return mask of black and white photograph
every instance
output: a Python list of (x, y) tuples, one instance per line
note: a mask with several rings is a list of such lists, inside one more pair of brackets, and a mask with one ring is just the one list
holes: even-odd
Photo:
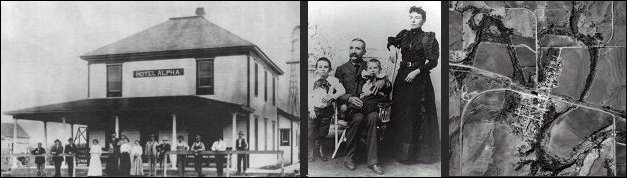
[(87, 176), (218, 177), (300, 176), (300, 57), (300, 2), (14, 2), (2, 2), (1, 6), (2, 130), (2, 177), (83, 177)]
[(1, 16), (1, 105), (1, 177), (403, 177), (498, 176), (626, 176), (626, 25), (626, 3), (621, 1), (230, 1), (162, 2), (63, 2), (1, 1)]
[(440, 108), (441, 104), (440, 83), (440, 66), (441, 2), (308, 2), (308, 149), (308, 176), (316, 177), (357, 176), (440, 176)]
[(625, 61), (625, 2), (611, 1), (572, 1), (564, 2), (542, 1), (450, 1), (449, 6), (449, 121), (450, 135), (449, 176), (625, 176)]

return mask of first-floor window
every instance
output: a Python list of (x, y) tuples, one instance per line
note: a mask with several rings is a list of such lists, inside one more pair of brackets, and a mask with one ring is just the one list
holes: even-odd
[(280, 146), (290, 146), (290, 129), (280, 129)]
[(258, 149), (259, 147), (258, 148), (259, 140), (259, 120), (258, 116), (255, 116), (255, 120), (254, 124), (255, 130), (255, 149), (258, 150), (260, 149)]
[(276, 141), (275, 136), (276, 138), (275, 134), (276, 136), (276, 121), (272, 121), (272, 144), (271, 142), (272, 146), (272, 150), (276, 150)]
[(267, 133), (268, 129), (268, 119), (266, 118), (264, 118), (264, 150), (268, 150), (268, 137)]
[(107, 68), (107, 97), (121, 97), (122, 95), (122, 66), (120, 65), (108, 65)]

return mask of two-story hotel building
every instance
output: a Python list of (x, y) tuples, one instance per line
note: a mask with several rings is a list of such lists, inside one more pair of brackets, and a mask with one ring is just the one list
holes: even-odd
[[(89, 77), (86, 84), (88, 88), (87, 99), (9, 111), (4, 114), (12, 115), (16, 123), (20, 119), (87, 125), (87, 140), (97, 139), (106, 144), (112, 131), (128, 137), (132, 141), (140, 139), (143, 145), (153, 133), (160, 139), (167, 138), (174, 144), (176, 136), (183, 136), (188, 144), (195, 135), (201, 135), (206, 145), (210, 146), (212, 142), (220, 138), (224, 140), (228, 147), (233, 148), (238, 131), (245, 132), (250, 150), (286, 150), (284, 160), (296, 162), (297, 156), (284, 146), (295, 147), (294, 139), (298, 139), (294, 126), (298, 127), (298, 117), (278, 108), (278, 79), (284, 72), (256, 45), (205, 19), (201, 13), (195, 16), (172, 18), (162, 23), (100, 48), (81, 55), (81, 59), (87, 61), (88, 72), (75, 77)], [(277, 155), (252, 155), (248, 158), (250, 167), (260, 167), (277, 163)], [(284, 119), (280, 123), (279, 110)], [(280, 133), (287, 130), (287, 138)]]

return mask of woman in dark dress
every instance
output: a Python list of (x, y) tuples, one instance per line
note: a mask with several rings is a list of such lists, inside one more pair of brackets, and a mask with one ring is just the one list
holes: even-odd
[(436, 110), (434, 89), (430, 77), (430, 70), (437, 66), (437, 61), (439, 57), (439, 45), (433, 32), (424, 32), (421, 27), (426, 19), (426, 14), (424, 10), (415, 6), (410, 8), (409, 13), (411, 25), (411, 30), (403, 30), (394, 37), (389, 37), (387, 47), (393, 46), (401, 50), (402, 57), (393, 87), (393, 100), (391, 116), (390, 137), (392, 151), (395, 155), (397, 161), (405, 164), (420, 163), (432, 163), (440, 160), (439, 154), (440, 150), (439, 129)]
[(111, 135), (108, 147), (108, 150), (109, 154), (108, 159), (106, 163), (106, 170), (107, 176), (117, 176), (117, 175), (119, 171), (119, 165), (120, 145), (120, 141), (117, 137), (115, 132), (114, 131)]
[(131, 171), (131, 159), (130, 154), (132, 150), (131, 151), (132, 148), (130, 144), (130, 140), (127, 138), (122, 138), (121, 140), (122, 144), (120, 147), (119, 167), (119, 170), (118, 175), (123, 176), (129, 176)]

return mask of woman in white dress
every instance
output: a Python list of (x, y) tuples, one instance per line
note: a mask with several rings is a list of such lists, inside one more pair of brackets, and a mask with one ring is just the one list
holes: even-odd
[(142, 164), (143, 164), (141, 156), (142, 156), (143, 150), (142, 146), (140, 145), (140, 141), (138, 140), (136, 140), (134, 145), (132, 146), (130, 156), (131, 154), (131, 171), (130, 175), (141, 176), (143, 175), (143, 168)]
[(100, 158), (102, 152), (102, 148), (99, 144), (98, 140), (94, 139), (90, 149), (91, 159), (90, 157), (90, 162), (88, 170), (88, 175), (86, 176), (102, 176), (102, 166)]

